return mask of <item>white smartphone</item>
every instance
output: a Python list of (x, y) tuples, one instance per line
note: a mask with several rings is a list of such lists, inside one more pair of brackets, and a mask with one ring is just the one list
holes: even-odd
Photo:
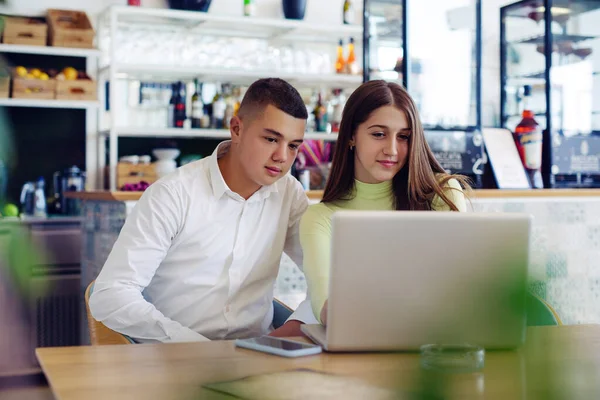
[(261, 337), (246, 339), (239, 339), (235, 341), (236, 347), (239, 347), (264, 352), (285, 357), (297, 357), (317, 354), (321, 353), (322, 349), (321, 346), (312, 344), (304, 343), (283, 339), (277, 337), (261, 336)]

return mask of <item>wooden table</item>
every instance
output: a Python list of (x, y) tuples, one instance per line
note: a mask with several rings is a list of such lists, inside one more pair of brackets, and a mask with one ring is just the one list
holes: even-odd
[(474, 373), (437, 375), (428, 373), (419, 367), (419, 355), (403, 353), (367, 354), (324, 354), (293, 359), (288, 359), (243, 349), (237, 349), (231, 341), (192, 343), (53, 348), (40, 348), (35, 352), (57, 400), (153, 399), (228, 398), (203, 388), (202, 384), (240, 378), (245, 376), (305, 368), (353, 378), (377, 387), (398, 389), (400, 393), (421, 392), (426, 387), (433, 387), (428, 379), (441, 377), (448, 398), (475, 399), (546, 399), (550, 398), (589, 399), (600, 399), (600, 325), (529, 328), (526, 346), (516, 352), (487, 352), (484, 371)]

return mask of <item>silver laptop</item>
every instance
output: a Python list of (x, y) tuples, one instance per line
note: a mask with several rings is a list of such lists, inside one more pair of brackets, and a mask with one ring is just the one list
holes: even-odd
[(329, 351), (413, 351), (425, 344), (474, 344), (489, 349), (513, 349), (524, 343), (526, 328), (525, 299), (528, 268), (531, 219), (530, 215), (511, 213), (494, 213), (343, 211), (334, 214), (332, 220), (332, 250), (327, 328), (320, 325), (305, 325), (301, 328), (309, 337)]

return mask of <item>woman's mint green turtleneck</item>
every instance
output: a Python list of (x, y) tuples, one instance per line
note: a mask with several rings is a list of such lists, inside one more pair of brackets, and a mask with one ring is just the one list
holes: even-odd
[[(393, 210), (393, 197), (391, 181), (375, 184), (367, 184), (356, 180), (353, 199), (337, 201), (332, 203), (322, 203), (311, 205), (301, 219), (300, 228), (300, 239), (303, 250), (303, 268), (307, 282), (313, 311), (317, 319), (320, 320), (320, 312), (328, 296), (331, 243), (331, 217), (335, 211), (344, 210)], [(459, 182), (452, 178), (448, 183), (448, 187), (456, 190), (446, 190), (445, 193), (461, 212), (466, 210), (466, 204)], [(437, 196), (433, 199), (432, 206), (435, 211), (449, 211), (450, 207)]]

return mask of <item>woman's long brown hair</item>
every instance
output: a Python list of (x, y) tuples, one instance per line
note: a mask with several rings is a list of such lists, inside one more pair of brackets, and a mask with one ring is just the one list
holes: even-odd
[(354, 192), (355, 178), (355, 153), (349, 146), (358, 126), (367, 120), (373, 111), (383, 106), (393, 106), (405, 113), (411, 130), (409, 141), (408, 160), (400, 171), (394, 176), (392, 184), (396, 210), (431, 210), (433, 198), (437, 195), (454, 211), (459, 211), (443, 190), (449, 190), (447, 183), (450, 179), (457, 179), (465, 190), (470, 188), (467, 177), (447, 174), (434, 156), (425, 138), (423, 128), (414, 101), (402, 86), (382, 80), (375, 80), (364, 83), (351, 94), (344, 108), (330, 173), (321, 202), (327, 203), (351, 199)]

